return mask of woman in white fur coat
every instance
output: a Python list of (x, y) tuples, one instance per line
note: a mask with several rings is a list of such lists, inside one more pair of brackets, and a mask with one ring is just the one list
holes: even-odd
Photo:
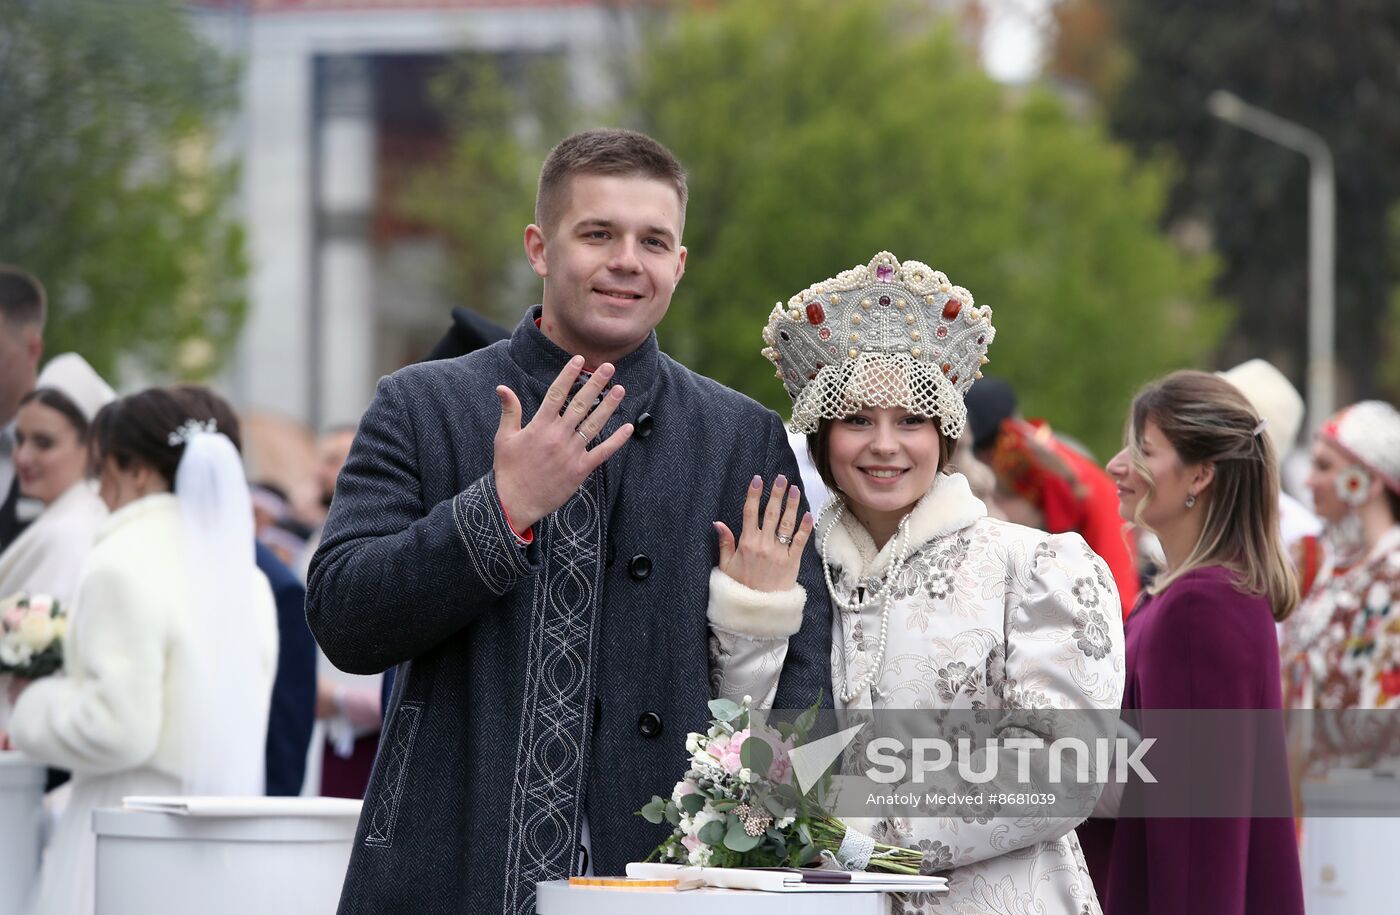
[(79, 587), (76, 613), (67, 635), (64, 675), (30, 683), (19, 695), (11, 724), (11, 742), (33, 760), (73, 771), (72, 795), (44, 860), (39, 896), (29, 911), (46, 915), (91, 915), (94, 909), (95, 841), (90, 824), (93, 808), (120, 805), (124, 796), (158, 794), (261, 794), (266, 723), (277, 657), (276, 611), (269, 585), (254, 565), (251, 509), (238, 455), (226, 437), (194, 423), (170, 392), (154, 388), (115, 402), (98, 413), (92, 433), (101, 473), (101, 496), (113, 512), (99, 531)]
[(39, 502), (44, 510), (0, 555), (0, 600), (21, 592), (49, 594), (70, 610), (76, 593), (79, 577), (98, 528), (108, 513), (89, 476), (88, 431), (97, 411), (116, 397), (112, 390), (80, 355), (68, 353), (52, 358), (39, 376), (36, 389), (23, 398), (17, 415), (15, 463), (22, 497)]
[[(833, 607), (833, 678), (838, 710), (1104, 710), (1111, 729), (1124, 683), (1123, 637), (1117, 595), (1109, 570), (1076, 533), (1053, 535), (992, 518), (948, 460), (967, 416), (962, 402), (994, 335), (989, 309), (975, 309), (971, 295), (928, 266), (880, 253), (870, 262), (803, 291), (775, 309), (764, 334), (769, 357), (794, 401), (792, 428), (808, 434), (815, 465), (835, 497), (817, 525), (815, 541), (827, 569)], [(1100, 911), (1073, 829), (1083, 817), (890, 817), (847, 823), (887, 843), (924, 851), (924, 872), (948, 877), (948, 893), (891, 897), (894, 912), (1021, 913), (1084, 915)], [(751, 661), (743, 666), (744, 692), (767, 696), (765, 676), (775, 676), (795, 620), (782, 597), (740, 587), (717, 569), (710, 610), (712, 629)], [(800, 549), (791, 515), (775, 538)], [(1059, 735), (1041, 733), (1047, 745)]]

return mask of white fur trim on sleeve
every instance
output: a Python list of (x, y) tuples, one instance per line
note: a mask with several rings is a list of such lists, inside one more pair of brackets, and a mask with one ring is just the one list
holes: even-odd
[(751, 638), (786, 638), (796, 633), (800, 628), (806, 600), (806, 591), (800, 584), (781, 592), (767, 592), (755, 590), (736, 581), (716, 567), (710, 577), (708, 616), (711, 625), (718, 629)]

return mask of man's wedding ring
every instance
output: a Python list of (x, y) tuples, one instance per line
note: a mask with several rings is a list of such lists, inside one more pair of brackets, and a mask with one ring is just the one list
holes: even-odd
[(793, 542), (793, 538), (789, 536), (779, 533), (776, 538), (778, 542), (786, 546), (790, 546)]
[(584, 442), (586, 446), (590, 440), (587, 436), (578, 429), (574, 430)]

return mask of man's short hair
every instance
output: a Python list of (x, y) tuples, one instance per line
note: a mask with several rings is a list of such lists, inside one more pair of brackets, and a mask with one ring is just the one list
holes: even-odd
[(686, 174), (678, 159), (663, 145), (645, 134), (625, 129), (596, 129), (575, 134), (563, 140), (551, 151), (541, 170), (536, 201), (535, 222), (547, 235), (552, 232), (567, 207), (570, 180), (577, 174), (616, 176), (640, 176), (670, 183), (678, 195), (681, 227), (684, 223), (688, 195)]
[(43, 285), (31, 274), (17, 267), (0, 264), (0, 317), (14, 326), (34, 326), (42, 330), (46, 319), (47, 301)]

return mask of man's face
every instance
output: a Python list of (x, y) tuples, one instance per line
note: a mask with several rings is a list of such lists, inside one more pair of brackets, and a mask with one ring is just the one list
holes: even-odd
[(38, 362), (42, 351), (42, 340), (37, 327), (30, 325), (17, 325), (0, 315), (0, 426), (4, 426), (14, 419), (21, 399), (35, 388)]
[(525, 246), (533, 269), (545, 280), (541, 327), (548, 337), (571, 354), (583, 354), (590, 366), (619, 359), (637, 348), (664, 317), (673, 292), (684, 271), (686, 251), (680, 243), (680, 203), (675, 189), (666, 182), (646, 177), (579, 174), (571, 177), (569, 201), (557, 225), (547, 230), (533, 224), (526, 229)]

